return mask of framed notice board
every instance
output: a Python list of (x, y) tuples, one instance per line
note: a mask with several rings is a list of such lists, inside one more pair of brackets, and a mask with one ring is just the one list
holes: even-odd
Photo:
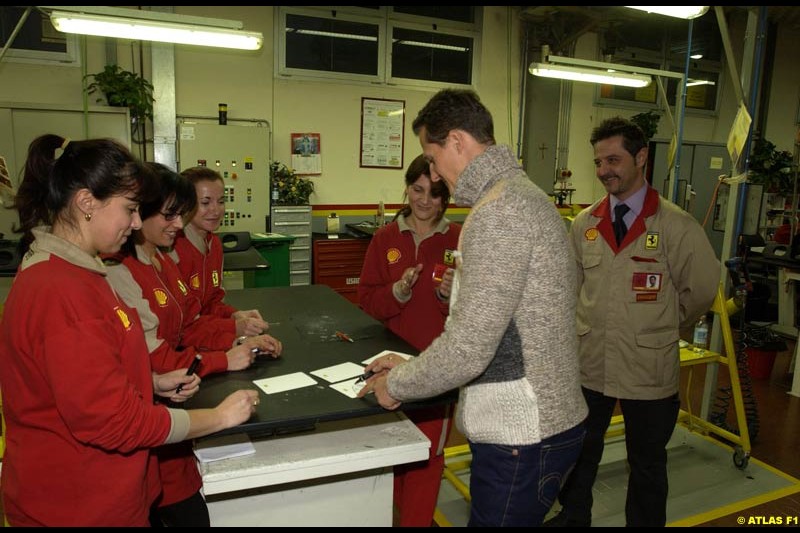
[(362, 97), (361, 118), (360, 166), (370, 168), (391, 168), (402, 169), (403, 165), (405, 101), (401, 100), (377, 99)]

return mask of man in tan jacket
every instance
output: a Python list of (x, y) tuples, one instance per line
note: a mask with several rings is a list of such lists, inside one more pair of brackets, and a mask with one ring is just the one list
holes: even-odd
[(570, 228), (570, 242), (578, 263), (578, 295), (577, 322), (582, 389), (590, 410), (586, 425), (587, 433), (579, 460), (559, 495), (563, 511), (545, 525), (591, 525), (592, 490), (604, 446), (603, 438), (618, 400), (625, 420), (627, 458), (630, 469), (626, 507), (626, 526), (665, 526), (668, 487), (666, 445), (676, 424), (679, 407), (679, 328), (691, 325), (711, 307), (720, 279), (720, 265), (702, 227), (692, 216), (660, 196), (645, 180), (644, 169), (647, 159), (647, 142), (639, 126), (619, 117), (604, 120), (591, 134), (597, 176), (609, 194), (578, 214)]

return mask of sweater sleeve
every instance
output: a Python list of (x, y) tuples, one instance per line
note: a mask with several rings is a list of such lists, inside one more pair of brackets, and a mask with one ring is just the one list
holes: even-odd
[(464, 385), (483, 373), (495, 355), (501, 339), (509, 326), (521, 296), (519, 288), (524, 286), (530, 273), (528, 262), (534, 240), (516, 207), (517, 203), (511, 198), (495, 199), (474, 207), (461, 232), (462, 264), (457, 269), (459, 284), (457, 297), (450, 307), (450, 317), (443, 333), (418, 357), (393, 369), (389, 374), (387, 384), (391, 396), (402, 401), (431, 397)]

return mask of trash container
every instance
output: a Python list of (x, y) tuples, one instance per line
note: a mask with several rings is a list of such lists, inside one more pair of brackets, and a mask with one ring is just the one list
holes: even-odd
[(766, 379), (770, 377), (774, 364), (776, 358), (777, 352), (773, 350), (765, 350), (757, 348), (746, 348), (748, 368), (752, 379)]

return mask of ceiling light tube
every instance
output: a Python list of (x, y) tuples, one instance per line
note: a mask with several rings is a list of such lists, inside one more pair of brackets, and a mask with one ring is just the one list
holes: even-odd
[(631, 73), (616, 72), (582, 67), (563, 65), (558, 65), (550, 63), (531, 63), (529, 70), (530, 73), (536, 76), (604, 84), (610, 84), (638, 88), (647, 87), (652, 81), (651, 76)]
[(129, 10), (132, 16), (122, 16), (53, 10), (49, 18), (56, 30), (66, 33), (71, 33), (136, 40), (141, 40), (248, 50), (257, 50), (261, 48), (264, 39), (260, 32), (249, 32), (236, 29), (165, 20), (154, 20), (151, 13), (149, 18), (136, 18), (137, 10)]
[(416, 41), (400, 40), (396, 40), (395, 43), (400, 44), (412, 46), (446, 50), (451, 51), (466, 52), (470, 49), (465, 47), (459, 46), (449, 45), (434, 43), (429, 43)]
[(707, 85), (714, 86), (716, 82), (709, 80), (699, 80), (691, 79), (692, 78), (688, 79), (686, 85), (687, 87), (694, 86)]
[(287, 33), (294, 32), (298, 34), (310, 35), (337, 38), (377, 42), (377, 37), (373, 36), (341, 33), (327, 31), (303, 29), (298, 29), (286, 28)]
[(691, 19), (699, 17), (703, 15), (708, 11), (710, 6), (624, 6), (626, 7), (643, 11), (685, 19)]

